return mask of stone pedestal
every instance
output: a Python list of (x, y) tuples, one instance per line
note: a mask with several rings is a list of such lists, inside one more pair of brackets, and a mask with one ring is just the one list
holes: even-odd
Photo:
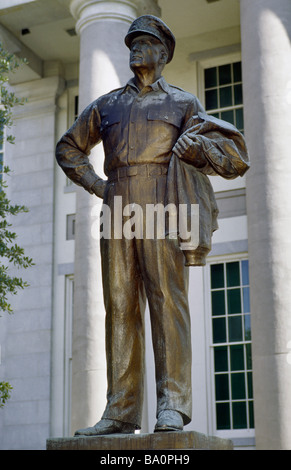
[(230, 440), (206, 435), (193, 431), (183, 432), (176, 432), (137, 434), (118, 434), (107, 436), (57, 438), (51, 438), (47, 440), (47, 450), (86, 450), (115, 451), (160, 450), (233, 450), (233, 444)]

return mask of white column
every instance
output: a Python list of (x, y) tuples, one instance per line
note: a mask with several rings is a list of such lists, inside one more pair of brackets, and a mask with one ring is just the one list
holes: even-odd
[(256, 442), (258, 449), (291, 449), (291, 316), (291, 169), (290, 146), (291, 112), (291, 0), (241, 0), (241, 22), (245, 120), (245, 131), (251, 157), (251, 169), (247, 175), (247, 208), (249, 231), (249, 247), (251, 294), (253, 368)]
[[(104, 311), (99, 246), (99, 242), (92, 234), (97, 213), (100, 209), (101, 200), (78, 188), (77, 197), (75, 253), (75, 286), (73, 336), (72, 383), (72, 433), (78, 428), (93, 425), (99, 420), (105, 408), (107, 387), (104, 333)], [(101, 1), (97, 0), (71, 0), (71, 10), (76, 20), (76, 29), (80, 37), (80, 69), (79, 92), (80, 111), (99, 96), (125, 84), (132, 74), (129, 68), (129, 57), (128, 50), (124, 43), (124, 38), (131, 23), (139, 13), (157, 13), (157, 11), (145, 11), (146, 1), (130, 0)], [(95, 148), (90, 157), (98, 175), (103, 176), (103, 149), (100, 145)]]

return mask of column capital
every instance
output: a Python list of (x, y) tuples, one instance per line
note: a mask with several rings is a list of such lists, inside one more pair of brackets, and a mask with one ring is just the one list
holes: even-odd
[(71, 12), (76, 20), (76, 29), (77, 33), (80, 33), (82, 29), (92, 22), (101, 21), (121, 21), (129, 24), (137, 17), (137, 10), (135, 2), (130, 0), (116, 0), (112, 1), (98, 0), (72, 0), (70, 6)]
[(70, 7), (71, 12), (76, 21), (76, 30), (79, 34), (83, 28), (90, 23), (98, 21), (121, 21), (130, 24), (138, 16), (142, 14), (153, 14), (159, 16), (160, 14), (160, 9), (156, 0), (90, 0), (71, 0)]

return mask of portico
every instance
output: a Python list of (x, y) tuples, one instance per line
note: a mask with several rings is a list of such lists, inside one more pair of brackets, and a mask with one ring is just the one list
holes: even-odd
[[(13, 200), (27, 205), (30, 211), (28, 217), (17, 221), (18, 242), (36, 262), (36, 266), (26, 274), (31, 287), (15, 296), (15, 315), (0, 318), (1, 363), (0, 374), (13, 384), (12, 398), (3, 409), (3, 419), (0, 423), (0, 448), (43, 448), (48, 436), (66, 436), (78, 428), (92, 425), (99, 419), (104, 409), (107, 389), (104, 335), (104, 312), (98, 239), (92, 235), (101, 201), (74, 185), (70, 186), (53, 164), (55, 143), (81, 110), (99, 96), (125, 84), (132, 75), (128, 65), (129, 54), (123, 40), (132, 19), (146, 12), (160, 17), (170, 26), (177, 38), (175, 57), (165, 74), (167, 81), (196, 95), (206, 105), (205, 91), (221, 97), (225, 89), (241, 86), (241, 81), (234, 81), (234, 71), (242, 64), (244, 130), (250, 153), (251, 169), (245, 178), (233, 181), (212, 180), (220, 211), (218, 227), (206, 268), (191, 269), (189, 294), (191, 310), (193, 351), (193, 420), (188, 429), (233, 439), (235, 445), (260, 449), (291, 449), (290, 316), (290, 166), (288, 134), (290, 126), (290, 49), (291, 9), (289, 0), (180, 0), (34, 0), (2, 0), (0, 8), (0, 37), (12, 52), (29, 59), (29, 64), (10, 80), (17, 94), (29, 98), (24, 108), (15, 110), (15, 145), (4, 147), (4, 160), (14, 169), (9, 190)], [(245, 284), (215, 287), (211, 285), (211, 273), (223, 267), (228, 271), (236, 262), (242, 270), (249, 258), (251, 313), (241, 299), (241, 310), (226, 316), (213, 314), (212, 300), (217, 292), (223, 292), (227, 303), (230, 288), (240, 290), (243, 299)], [(213, 333), (215, 320), (225, 321), (227, 335), (232, 319), (239, 320), (241, 314), (243, 332), (247, 331), (246, 322), (251, 316), (251, 337), (246, 350), (252, 347), (253, 368), (231, 370), (230, 352), (243, 349), (241, 337), (233, 342), (217, 343)], [(242, 406), (254, 402), (255, 430), (242, 424), (237, 428), (221, 419), (223, 430), (217, 424), (217, 407), (229, 406), (230, 415), (236, 403)], [(151, 433), (155, 417), (152, 358), (148, 357), (144, 419), (144, 430)], [(231, 63), (230, 83), (206, 87), (204, 70), (219, 72)], [(103, 173), (103, 150), (100, 144), (91, 155), (98, 175)], [(233, 383), (237, 377), (245, 379), (245, 395), (235, 399)], [(214, 361), (214, 350), (228, 351), (228, 366)], [(216, 393), (220, 377), (225, 380), (228, 394)], [(231, 112), (240, 117), (243, 110), (237, 104)], [(73, 109), (78, 95), (79, 108)], [(250, 380), (253, 376), (253, 396)]]

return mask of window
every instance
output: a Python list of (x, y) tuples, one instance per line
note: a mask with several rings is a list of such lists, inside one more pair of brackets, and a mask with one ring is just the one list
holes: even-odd
[(242, 75), (241, 61), (239, 61), (222, 65), (210, 67), (204, 69), (204, 100), (207, 113), (231, 123), (235, 125), (239, 131), (243, 132), (244, 128), (243, 109)]
[(75, 238), (75, 221), (76, 215), (74, 214), (68, 214), (66, 217), (66, 240), (74, 240)]
[(74, 98), (74, 120), (76, 120), (78, 116), (78, 111), (79, 101), (79, 97), (77, 94)]
[(248, 260), (244, 259), (225, 262), (214, 263), (210, 265), (211, 324), (211, 342), (213, 373), (213, 393), (215, 405), (215, 425), (217, 431), (226, 430), (250, 429), (254, 428), (252, 375), (251, 342), (250, 309)]

